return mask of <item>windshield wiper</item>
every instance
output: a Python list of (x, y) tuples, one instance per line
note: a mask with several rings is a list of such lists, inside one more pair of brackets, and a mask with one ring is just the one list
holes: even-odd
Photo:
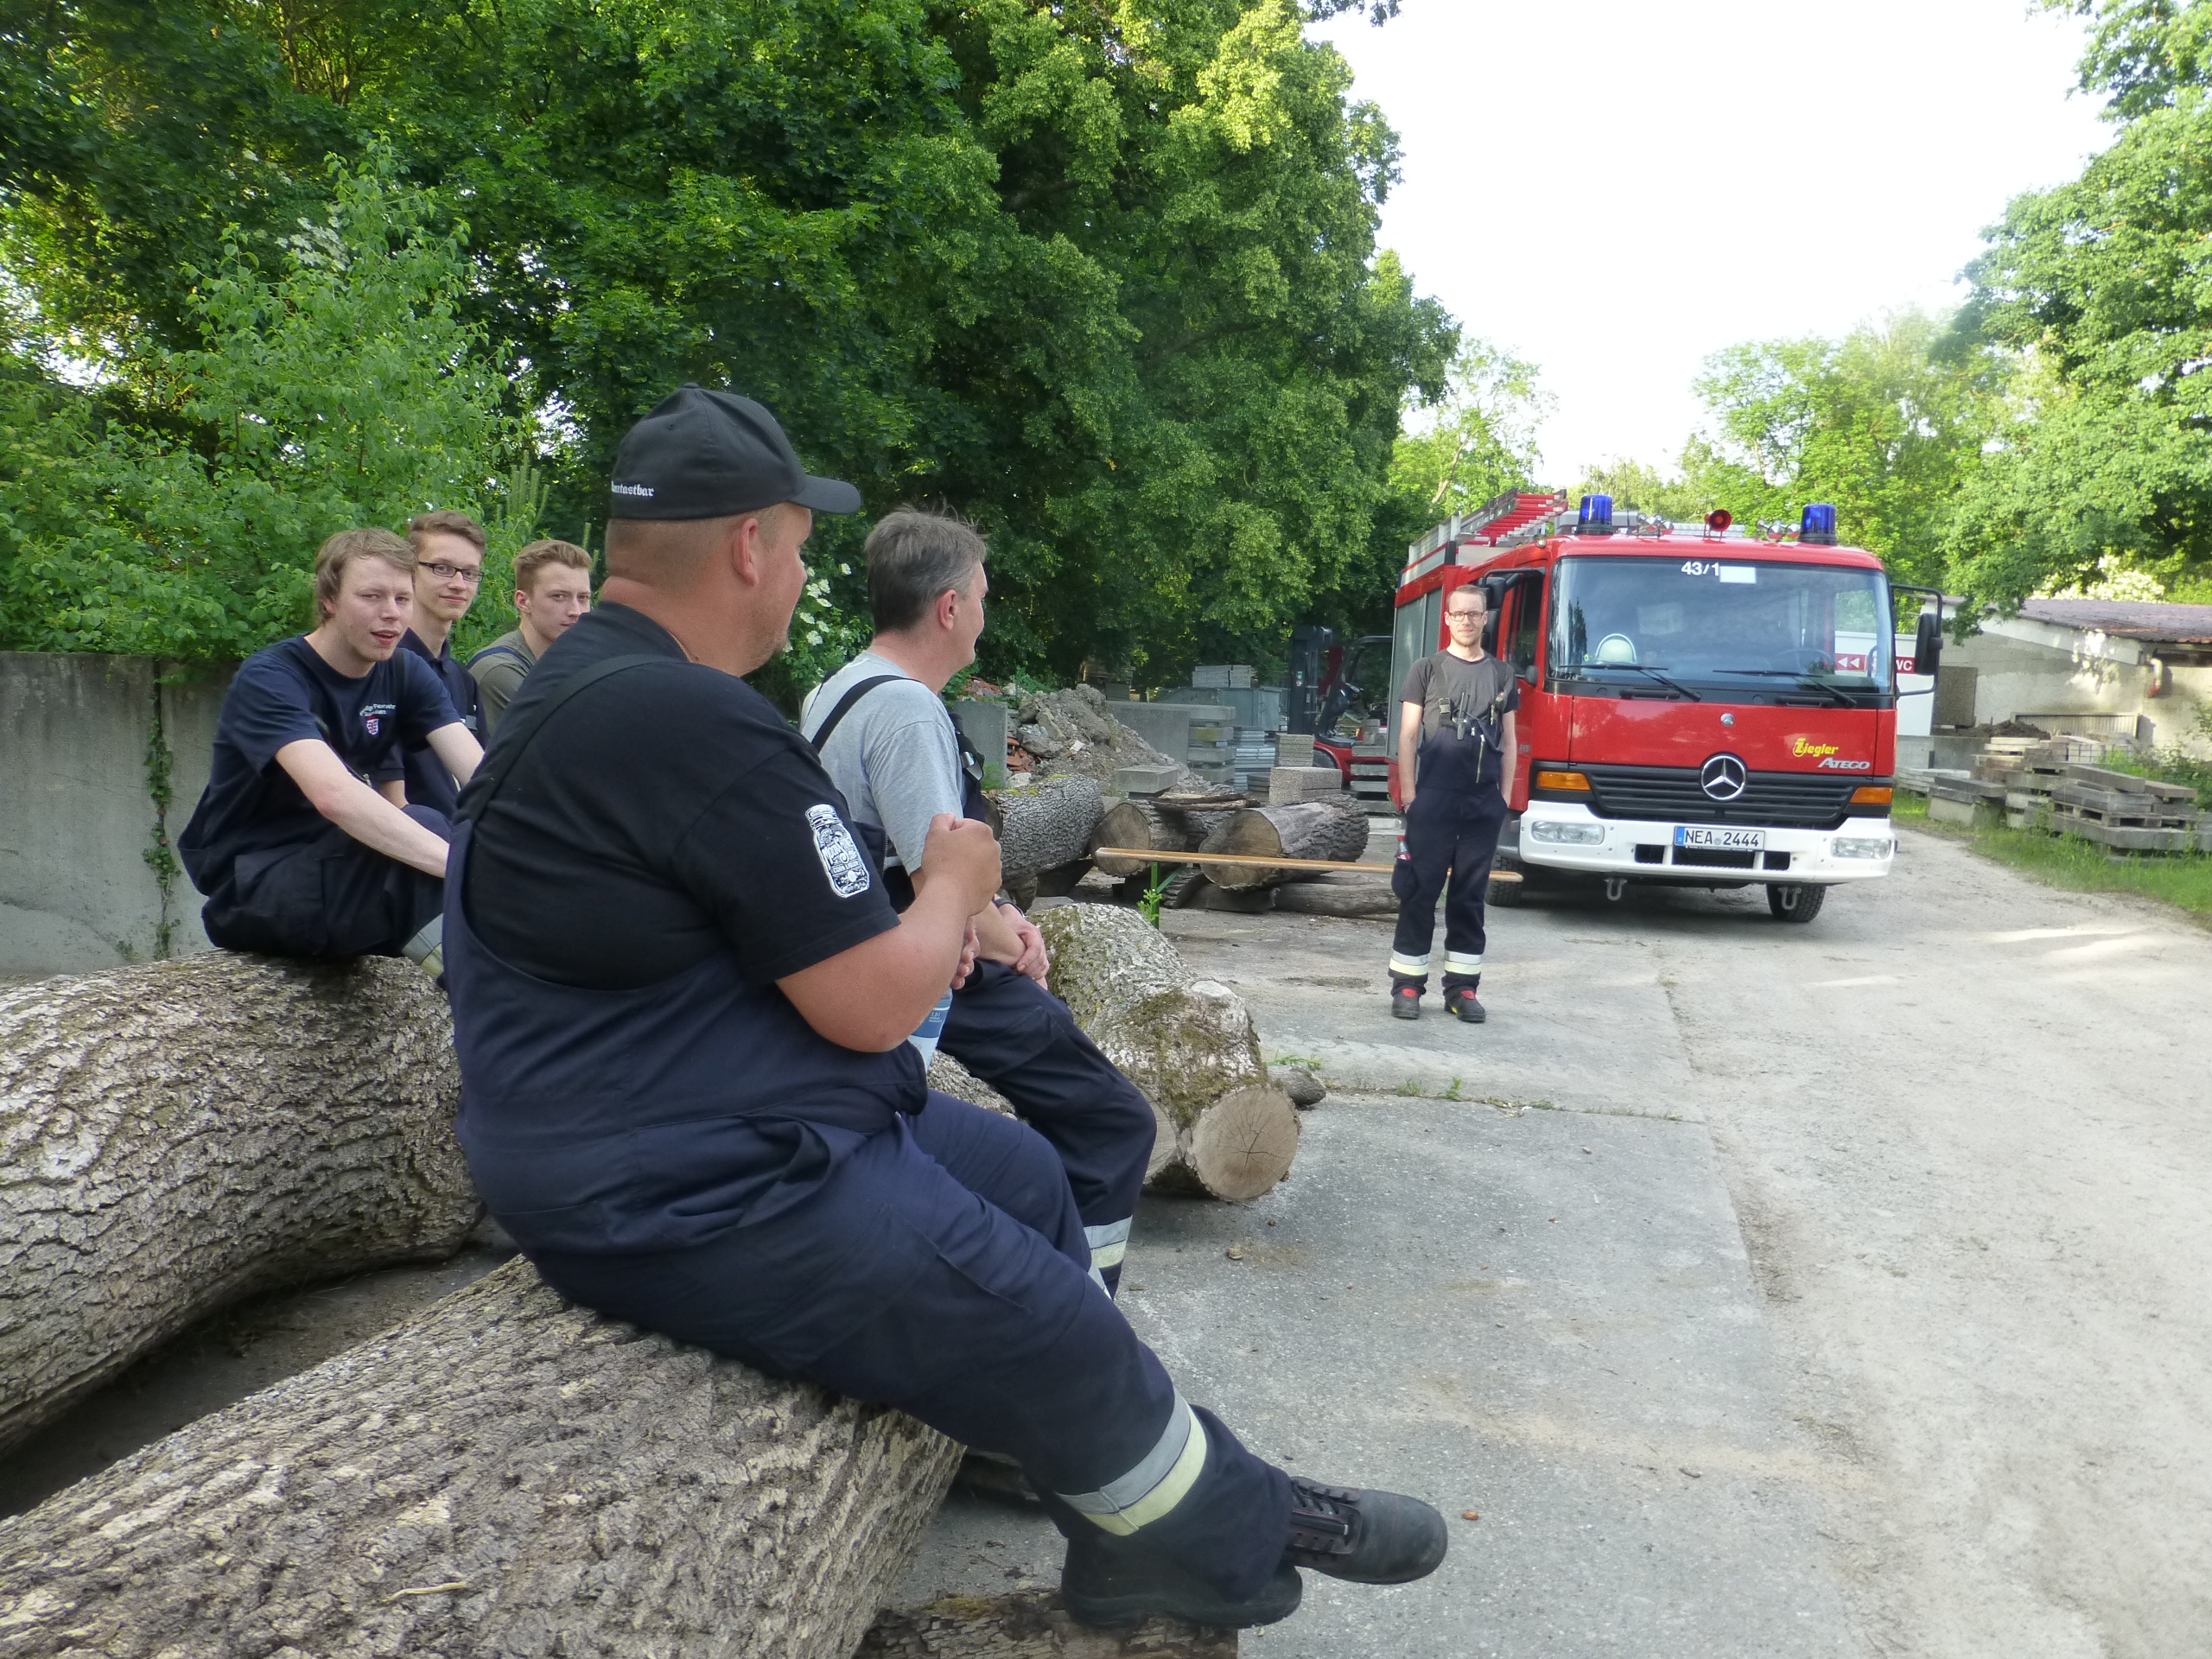
[(1791, 678), (1800, 689), (1814, 690), (1825, 694), (1837, 706), (1859, 708), (1856, 699), (1840, 689), (1796, 671), (1758, 670), (1728, 668), (1717, 671), (1723, 673), (1749, 677)]
[(1700, 696), (1688, 687), (1653, 668), (1639, 664), (1617, 663), (1591, 663), (1580, 664), (1578, 668), (1627, 669), (1644, 674), (1689, 701), (1704, 701)]

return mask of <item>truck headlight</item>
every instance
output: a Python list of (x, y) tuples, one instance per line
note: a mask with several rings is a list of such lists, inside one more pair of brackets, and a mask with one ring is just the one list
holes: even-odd
[(1878, 859), (1890, 855), (1894, 843), (1889, 837), (1862, 838), (1837, 837), (1831, 843), (1833, 855), (1839, 858)]
[(1603, 843), (1605, 832), (1602, 825), (1591, 823), (1544, 819), (1526, 823), (1525, 828), (1529, 838), (1535, 842), (1570, 845), (1594, 845)]

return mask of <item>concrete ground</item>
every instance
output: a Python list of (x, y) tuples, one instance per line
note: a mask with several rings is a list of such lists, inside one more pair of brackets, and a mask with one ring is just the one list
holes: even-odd
[[(1268, 1057), (1310, 1056), (1338, 1086), (1313, 1114), (1292, 1179), (1251, 1207), (1147, 1200), (1127, 1268), (1125, 1306), (1196, 1400), (1216, 1406), (1258, 1452), (1320, 1477), (1427, 1495), (1452, 1517), (1452, 1558), (1425, 1584), (1378, 1591), (1313, 1579), (1301, 1613), (1244, 1643), (1259, 1659), (1406, 1656), (2190, 1659), (2212, 1650), (2212, 1087), (2205, 1062), (2212, 935), (2147, 902), (2044, 889), (1946, 842), (1910, 834), (1892, 879), (1838, 894), (1809, 927), (1773, 922), (1758, 892), (1564, 898), (1492, 913), (1486, 1027), (1388, 1019), (1386, 923), (1171, 911), (1165, 926), (1196, 967), (1234, 984), (1252, 1004)], [(408, 1313), (500, 1259), (490, 1242), (453, 1262), (259, 1302), (175, 1345), (0, 1464), (1, 1513)], [(900, 1598), (1054, 1582), (1058, 1542), (1036, 1513), (957, 1493)]]
[[(1128, 1310), (1196, 1399), (1216, 1405), (1259, 1452), (1327, 1478), (1428, 1495), (1453, 1517), (1454, 1555), (1429, 1583), (1382, 1592), (1314, 1580), (1296, 1618), (1246, 1638), (1254, 1656), (1910, 1655), (1951, 1659), (2167, 1659), (2212, 1650), (2212, 1080), (2206, 1065), (2212, 935), (2148, 902), (2049, 890), (1938, 840), (1909, 834), (1893, 878), (1837, 894), (1808, 927), (1774, 922), (1759, 891), (1568, 897), (1492, 912), (1484, 1027), (1387, 1018), (1384, 923), (1170, 912), (1165, 924), (1193, 964), (1235, 985), (1252, 1004), (1269, 1057), (1311, 1056), (1339, 1087), (1313, 1115), (1292, 1179), (1251, 1208), (1147, 1202), (1128, 1268)], [(1049, 1581), (1058, 1550), (1040, 1521), (983, 1499), (950, 1505), (907, 1592)]]

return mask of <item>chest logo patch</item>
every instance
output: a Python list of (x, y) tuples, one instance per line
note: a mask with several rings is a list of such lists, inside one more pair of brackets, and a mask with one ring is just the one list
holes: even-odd
[(867, 891), (871, 884), (871, 872), (851, 833), (832, 806), (823, 803), (807, 809), (805, 816), (812, 832), (817, 853), (833, 890), (840, 898), (853, 898)]

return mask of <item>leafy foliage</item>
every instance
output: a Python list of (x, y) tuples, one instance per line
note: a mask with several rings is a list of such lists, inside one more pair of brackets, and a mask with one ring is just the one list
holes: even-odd
[(2204, 88), (2202, 56), (2148, 45), (2148, 25), (2164, 14), (2169, 36), (2212, 27), (2212, 4), (2180, 7), (2116, 5), (2107, 10), (2085, 69), (2114, 93), (2114, 110), (2132, 118), (2076, 182), (2016, 200), (1971, 272), (1976, 289), (1965, 322), (1979, 337), (2016, 352), (2031, 366), (2018, 418), (1999, 434), (2003, 444), (1964, 493), (1950, 540), (1955, 577), (1974, 598), (2002, 607), (2045, 587), (2083, 584), (2118, 565), (2146, 570), (2170, 587), (2212, 575), (2212, 95)]
[[(1290, 621), (1388, 589), (1402, 536), (1380, 530), (1402, 399), (1442, 392), (1454, 329), (1374, 247), (1376, 208), (1395, 173), (1395, 139), (1373, 109), (1351, 103), (1343, 60), (1302, 35), (1307, 16), (1394, 5), (1282, 0), (55, 0), (46, 23), (0, 43), (0, 76), (27, 96), (0, 134), (0, 256), (56, 337), (196, 345), (199, 313), (167, 247), (211, 269), (234, 221), (245, 250), (289, 229), (324, 151), (358, 157), (385, 135), (404, 175), (468, 223), (469, 277), (454, 301), (489, 346), (529, 371), (548, 419), (548, 522), (574, 538), (594, 531), (614, 442), (634, 418), (682, 380), (735, 386), (775, 408), (810, 467), (855, 480), (873, 512), (915, 499), (957, 506), (994, 537), (993, 667), (1071, 671), (1089, 658), (1162, 683), (1199, 657), (1267, 653)], [(833, 640), (861, 607), (853, 558), (864, 523), (829, 522), (816, 535), (821, 588), (774, 683), (808, 673), (808, 636)]]
[(1432, 410), (1409, 410), (1409, 430), (1399, 437), (1389, 475), (1394, 505), (1415, 519), (1407, 539), (1445, 518), (1475, 509), (1509, 488), (1529, 486), (1539, 463), (1536, 429), (1556, 401), (1540, 389), (1536, 367), (1479, 339), (1464, 342), (1452, 363), (1447, 394)]
[(1687, 447), (1682, 461), (1687, 496), (1729, 511), (1740, 521), (1796, 522), (1804, 504), (1834, 502), (1844, 537), (1881, 555), (1894, 571), (1920, 582), (1941, 580), (1951, 499), (1978, 467), (1983, 442), (2000, 418), (2005, 365), (1992, 354), (1948, 339), (1944, 323), (1906, 312), (1836, 341), (1812, 339), (1759, 342), (1732, 347), (1711, 358), (1695, 386), (1708, 411), (1708, 424)]
[(236, 657), (311, 621), (311, 560), (323, 537), (350, 524), (396, 523), (431, 505), (473, 509), (500, 526), (511, 549), (531, 528), (507, 512), (500, 471), (524, 453), (525, 429), (503, 408), (511, 384), (454, 302), (467, 275), (456, 234), (430, 228), (429, 203), (374, 159), (365, 171), (334, 170), (334, 201), (282, 244), (275, 273), (235, 241), (207, 273), (194, 271), (180, 309), (198, 344), (118, 351), (92, 395), (41, 372), (53, 343), (19, 338), (0, 381), (0, 639), (11, 648), (148, 652), (191, 658)]

